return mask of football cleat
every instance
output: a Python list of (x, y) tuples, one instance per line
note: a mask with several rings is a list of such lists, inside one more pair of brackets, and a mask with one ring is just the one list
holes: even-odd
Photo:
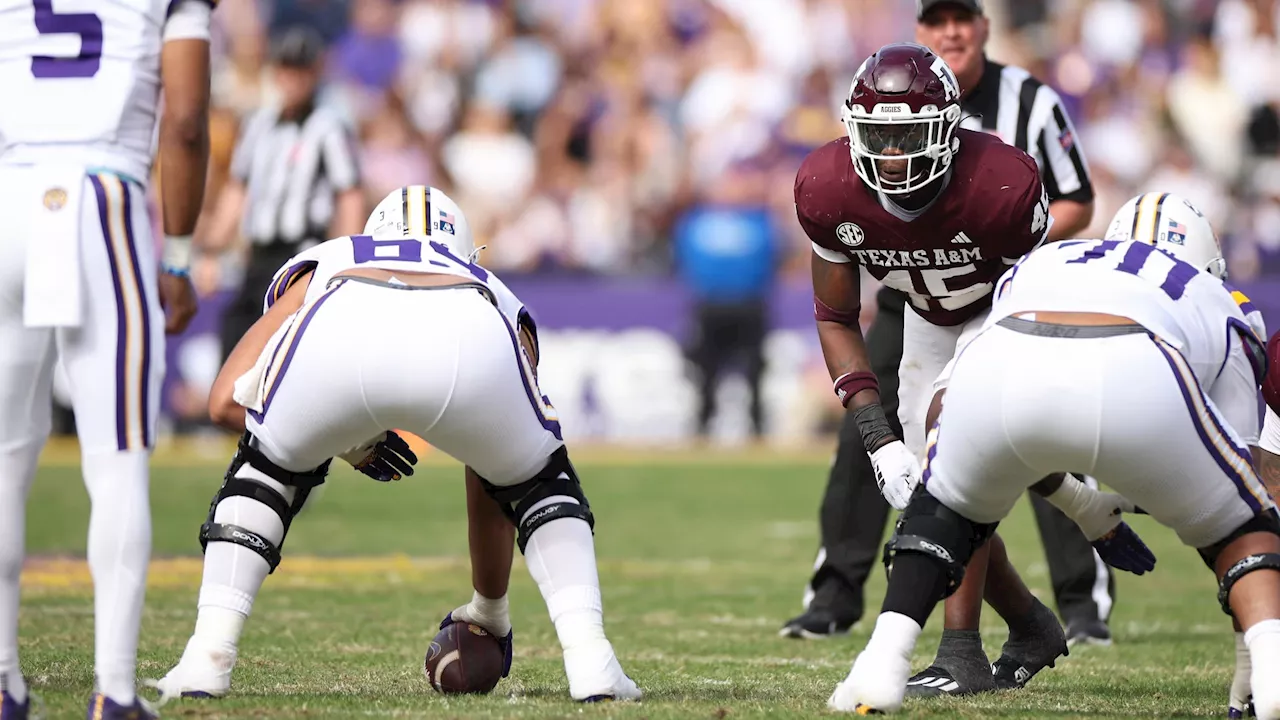
[(898, 710), (903, 705), (906, 679), (910, 672), (909, 660), (899, 657), (882, 657), (864, 650), (855, 660), (848, 675), (836, 688), (828, 700), (828, 707), (833, 710), (863, 715), (877, 715)]
[(811, 608), (800, 615), (788, 621), (779, 632), (779, 636), (798, 639), (825, 639), (848, 634), (857, 619), (850, 620), (836, 617), (828, 612)]
[(1012, 632), (1002, 649), (1002, 655), (991, 666), (991, 672), (997, 689), (1016, 689), (1024, 687), (1035, 675), (1046, 667), (1053, 668), (1058, 658), (1069, 654), (1069, 646), (1062, 628), (1052, 610), (1036, 600), (1032, 612), (1031, 631), (1017, 634)]
[(196, 637), (191, 637), (178, 664), (159, 680), (146, 680), (144, 685), (160, 690), (162, 703), (174, 698), (218, 698), (226, 695), (230, 691), (232, 673), (238, 657), (234, 648), (213, 650), (197, 645)]
[(33, 716), (30, 711), (31, 699), (30, 694), (25, 702), (19, 704), (6, 690), (0, 693), (0, 720), (30, 720)]
[(1073, 647), (1077, 645), (1087, 645), (1108, 646), (1112, 645), (1112, 635), (1106, 622), (1100, 619), (1090, 618), (1079, 620), (1068, 620), (1066, 632), (1068, 646)]
[(564, 651), (564, 663), (569, 682), (570, 695), (576, 701), (584, 703), (637, 700), (641, 699), (643, 694), (636, 684), (626, 675), (617, 659), (612, 647), (606, 640), (587, 646)]
[(1255, 718), (1256, 714), (1253, 705), (1253, 698), (1251, 694), (1249, 697), (1244, 700), (1242, 707), (1236, 707), (1234, 701), (1229, 707), (1227, 717), (1233, 719)]
[(140, 697), (136, 697), (133, 703), (128, 706), (124, 706), (99, 692), (91, 697), (88, 705), (87, 720), (158, 720), (158, 715)]
[(935, 697), (943, 695), (960, 696), (972, 695), (996, 690), (996, 684), (990, 673), (990, 667), (983, 660), (983, 665), (986, 669), (986, 673), (968, 672), (954, 672), (940, 665), (935, 664), (912, 676), (907, 682), (906, 696), (914, 698)]

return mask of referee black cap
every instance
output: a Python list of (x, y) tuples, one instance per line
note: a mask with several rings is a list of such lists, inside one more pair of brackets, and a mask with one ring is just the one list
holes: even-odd
[(949, 5), (956, 6), (967, 10), (977, 15), (984, 15), (983, 0), (917, 0), (917, 20), (923, 20), (928, 13), (935, 7)]
[(305, 26), (295, 26), (286, 30), (274, 38), (271, 47), (270, 58), (273, 64), (284, 67), (303, 68), (314, 67), (319, 61), (325, 49), (324, 39), (315, 29)]

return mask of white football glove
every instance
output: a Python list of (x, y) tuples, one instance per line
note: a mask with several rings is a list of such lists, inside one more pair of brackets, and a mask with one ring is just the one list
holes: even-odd
[(896, 439), (869, 454), (876, 476), (877, 483), (883, 496), (895, 510), (904, 510), (921, 479), (921, 464), (914, 454), (910, 452), (902, 441)]
[(1088, 540), (1092, 542), (1107, 535), (1122, 522), (1122, 513), (1134, 513), (1136, 508), (1133, 503), (1121, 495), (1092, 488), (1082, 482), (1071, 473), (1067, 473), (1063, 482), (1057, 491), (1046, 498), (1051, 503), (1076, 523)]

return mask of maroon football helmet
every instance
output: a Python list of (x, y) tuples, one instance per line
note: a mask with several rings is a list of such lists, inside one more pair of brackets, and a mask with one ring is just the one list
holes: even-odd
[(855, 75), (842, 115), (850, 140), (851, 155), (858, 175), (871, 187), (888, 195), (899, 195), (917, 191), (942, 176), (950, 165), (959, 146), (956, 132), (961, 118), (959, 82), (945, 61), (923, 46), (911, 43), (885, 45), (864, 62)]

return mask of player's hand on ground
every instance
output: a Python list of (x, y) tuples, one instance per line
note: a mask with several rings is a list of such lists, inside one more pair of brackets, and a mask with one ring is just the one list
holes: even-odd
[(1091, 543), (1105, 563), (1117, 569), (1141, 575), (1154, 569), (1156, 562), (1155, 555), (1127, 523), (1120, 522), (1110, 532)]
[(160, 302), (165, 314), (165, 334), (178, 334), (184, 331), (197, 312), (198, 306), (197, 294), (189, 276), (181, 276), (162, 271), (159, 275), (158, 284)]
[(439, 629), (442, 630), (456, 622), (464, 622), (482, 627), (497, 639), (504, 652), (504, 663), (502, 677), (508, 677), (513, 661), (513, 629), (509, 629), (505, 636), (499, 634), (492, 628), (483, 623), (476, 620), (470, 610), (469, 602), (449, 613), (440, 624)]
[(403, 475), (414, 475), (414, 466), (419, 459), (405, 440), (394, 431), (388, 431), (376, 439), (339, 456), (351, 463), (356, 470), (380, 482), (399, 481)]
[(882, 446), (870, 454), (878, 485), (882, 494), (894, 509), (901, 511), (906, 508), (921, 478), (921, 468), (918, 459), (910, 452), (902, 441), (896, 440)]

